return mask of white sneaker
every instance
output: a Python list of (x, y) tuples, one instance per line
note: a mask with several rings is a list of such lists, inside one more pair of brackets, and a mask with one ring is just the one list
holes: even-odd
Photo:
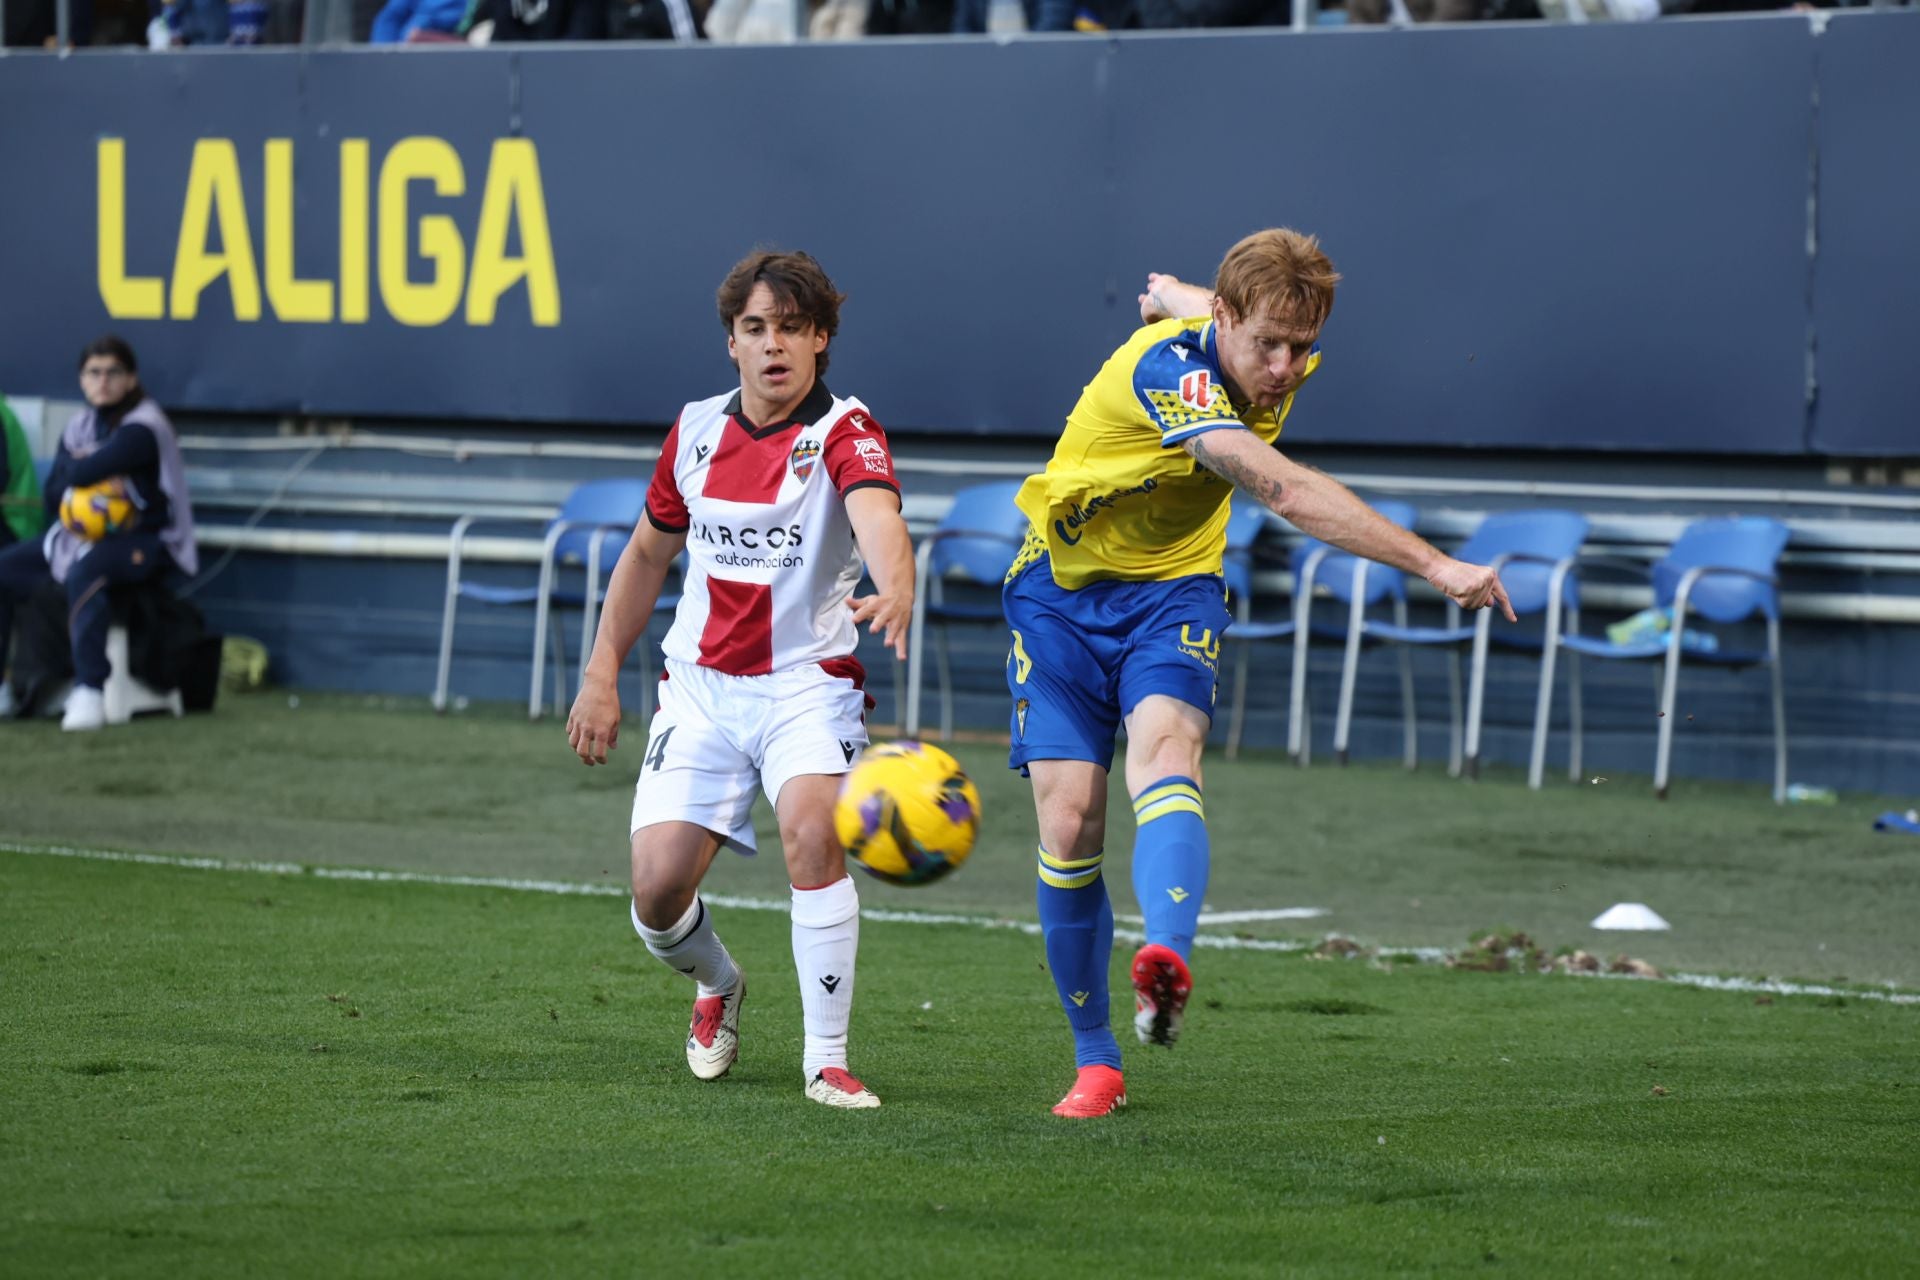
[(867, 1109), (881, 1107), (881, 1100), (843, 1068), (829, 1067), (816, 1074), (804, 1091), (809, 1099), (833, 1107), (849, 1109)]
[(744, 996), (744, 977), (743, 973), (732, 990), (698, 998), (695, 1003), (686, 1048), (688, 1065), (696, 1077), (705, 1080), (717, 1079), (726, 1074), (737, 1060), (739, 1047), (738, 1029), (740, 1009)]
[(91, 731), (103, 728), (106, 722), (103, 692), (98, 689), (75, 684), (68, 697), (61, 725), (62, 731)]

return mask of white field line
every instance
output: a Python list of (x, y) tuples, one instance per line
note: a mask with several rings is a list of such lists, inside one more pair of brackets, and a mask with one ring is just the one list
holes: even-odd
[[(1197, 919), (1201, 925), (1217, 925), (1250, 922), (1316, 918), (1329, 914), (1327, 909), (1315, 907), (1290, 907), (1284, 908), (1213, 912), (1203, 911)], [(1134, 924), (1144, 924), (1144, 917), (1137, 915), (1122, 915), (1115, 918)]]
[[(237, 861), (0, 841), (0, 852), (162, 866), (183, 869), (313, 877), (328, 880), (491, 888), (498, 890), (580, 896), (626, 897), (630, 890), (624, 885), (346, 868), (283, 862)], [(1671, 973), (1665, 981), (1705, 989), (1763, 994), (1857, 998), (1920, 1006), (1920, 994), (1893, 989), (1864, 989), (1694, 973)], [(1042, 932), (1037, 922), (968, 914), (862, 908), (861, 917), (875, 922), (958, 926), (1015, 931), (1035, 937)], [(1247, 939), (1228, 935), (1198, 935), (1194, 945), (1209, 949), (1288, 953), (1303, 951), (1317, 944), (1294, 940)], [(1326, 913), (1315, 907), (1213, 914), (1202, 921), (1305, 918)], [(788, 901), (703, 894), (711, 905), (728, 909), (788, 912)], [(1435, 963), (1450, 953), (1434, 947), (1381, 947), (1380, 951)], [(1116, 928), (1116, 940), (1144, 942), (1143, 932)], [(1628, 978), (1632, 975), (1579, 974), (1584, 977)]]

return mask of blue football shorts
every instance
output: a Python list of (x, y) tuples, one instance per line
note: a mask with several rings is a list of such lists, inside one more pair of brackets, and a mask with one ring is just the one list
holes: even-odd
[(1173, 697), (1212, 715), (1217, 689), (1221, 640), (1230, 622), (1223, 578), (1214, 574), (1192, 575), (1165, 581), (1098, 581), (1077, 590), (1062, 589), (1054, 580), (1045, 557), (1025, 568), (1004, 587), (1002, 603), (1013, 635), (1005, 673), (1012, 699), (1010, 768), (1022, 769), (1031, 760), (1066, 759), (1090, 761), (1110, 770), (1118, 724), (1143, 698), (1157, 694)]

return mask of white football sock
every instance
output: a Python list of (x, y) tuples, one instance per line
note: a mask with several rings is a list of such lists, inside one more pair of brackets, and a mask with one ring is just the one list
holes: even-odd
[(792, 943), (803, 1008), (805, 1037), (803, 1073), (807, 1082), (826, 1067), (847, 1068), (847, 1044), (859, 927), (859, 902), (853, 879), (847, 876), (823, 888), (792, 890)]
[(703, 900), (697, 897), (677, 923), (665, 930), (652, 930), (640, 921), (636, 905), (630, 899), (630, 917), (650, 953), (677, 971), (694, 978), (701, 997), (732, 989), (739, 982), (740, 972), (729, 952), (718, 938)]

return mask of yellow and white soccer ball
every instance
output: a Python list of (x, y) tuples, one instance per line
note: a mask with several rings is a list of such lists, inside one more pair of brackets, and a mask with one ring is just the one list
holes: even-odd
[(139, 513), (127, 495), (124, 483), (118, 477), (89, 486), (68, 489), (62, 497), (59, 514), (62, 524), (75, 535), (89, 542), (133, 528)]
[(877, 878), (901, 885), (923, 885), (947, 875), (967, 859), (978, 836), (981, 805), (976, 787), (952, 756), (936, 746), (907, 741), (879, 744), (866, 749), (844, 779), (835, 810), (836, 830), (847, 853), (858, 865)]

